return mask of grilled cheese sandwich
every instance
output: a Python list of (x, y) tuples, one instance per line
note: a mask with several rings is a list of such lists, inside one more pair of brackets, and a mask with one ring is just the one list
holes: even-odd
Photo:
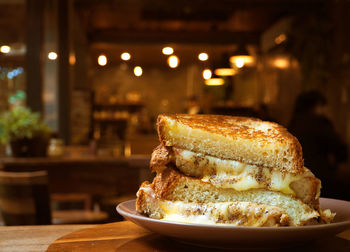
[[(319, 200), (321, 183), (303, 164), (301, 147), (298, 141), (280, 125), (251, 118), (210, 115), (159, 115), (157, 123), (159, 137), (161, 144), (153, 151), (150, 166), (157, 174), (152, 184), (144, 183), (138, 191), (137, 206), (138, 211), (153, 218), (198, 223), (224, 223), (234, 225), (263, 226), (306, 225), (330, 222), (334, 216), (330, 211), (322, 211), (319, 207)], [(261, 209), (267, 209), (265, 214), (259, 214)]]

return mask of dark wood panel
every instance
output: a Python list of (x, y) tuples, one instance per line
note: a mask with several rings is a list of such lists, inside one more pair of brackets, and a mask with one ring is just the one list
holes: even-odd
[(5, 158), (0, 161), (0, 169), (7, 171), (24, 171), (47, 170), (49, 179), (49, 187), (50, 193), (87, 193), (98, 197), (111, 195), (116, 195), (135, 194), (140, 184), (144, 179), (142, 174), (145, 174), (145, 170), (149, 170), (149, 163), (150, 157), (146, 155), (137, 157), (123, 158), (106, 158), (92, 157), (72, 159), (73, 158)]

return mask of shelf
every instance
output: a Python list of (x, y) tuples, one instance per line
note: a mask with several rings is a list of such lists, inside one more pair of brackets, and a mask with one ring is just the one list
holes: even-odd
[(106, 110), (123, 111), (128, 111), (132, 113), (135, 112), (139, 111), (140, 109), (144, 107), (144, 105), (140, 103), (124, 103), (120, 104), (94, 104), (93, 106), (93, 110)]

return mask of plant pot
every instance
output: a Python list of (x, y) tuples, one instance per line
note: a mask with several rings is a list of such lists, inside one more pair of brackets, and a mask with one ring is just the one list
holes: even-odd
[(26, 138), (11, 140), (10, 142), (11, 152), (13, 157), (44, 157), (47, 155), (48, 139), (47, 139), (43, 137), (34, 137), (32, 138)]

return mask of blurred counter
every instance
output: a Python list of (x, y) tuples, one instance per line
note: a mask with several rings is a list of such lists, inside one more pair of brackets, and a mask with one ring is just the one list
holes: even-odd
[(107, 157), (89, 156), (65, 157), (25, 158), (4, 158), (0, 159), (0, 170), (9, 171), (24, 171), (47, 170), (49, 178), (49, 187), (50, 193), (88, 193), (92, 195), (118, 195), (136, 193), (141, 182), (145, 180), (151, 179), (151, 173), (149, 167), (150, 155), (132, 155), (128, 157)]
[(122, 166), (124, 165), (132, 167), (144, 166), (148, 166), (150, 159), (150, 155), (133, 155), (129, 157), (110, 157), (96, 156), (90, 155), (92, 156), (60, 157), (32, 157), (24, 158), (6, 157), (0, 159), (0, 168), (7, 171), (28, 171), (46, 169), (52, 167), (70, 166), (74, 168), (81, 167), (82, 165), (86, 167), (93, 166), (105, 166), (109, 167)]

